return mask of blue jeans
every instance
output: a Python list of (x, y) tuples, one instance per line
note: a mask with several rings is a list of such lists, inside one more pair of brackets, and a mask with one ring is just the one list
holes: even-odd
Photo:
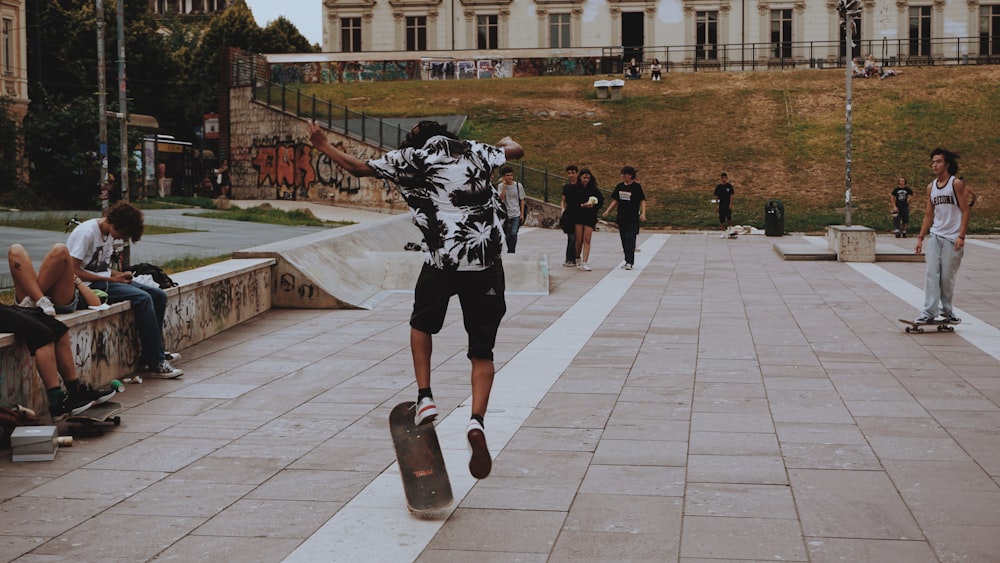
[(137, 283), (93, 282), (90, 287), (94, 289), (100, 289), (108, 293), (108, 304), (126, 301), (130, 302), (134, 317), (141, 345), (140, 365), (155, 364), (165, 359), (162, 335), (162, 329), (167, 303), (167, 295), (161, 288)]
[(635, 264), (635, 253), (638, 231), (639, 233), (639, 224), (634, 224), (627, 223), (618, 225), (626, 264)]
[(515, 253), (518, 232), (520, 224), (520, 216), (508, 218), (504, 223), (505, 235), (507, 242), (507, 251), (511, 254)]
[(956, 250), (954, 241), (935, 235), (928, 235), (924, 247), (926, 266), (925, 291), (925, 300), (922, 312), (934, 318), (940, 314), (949, 315), (953, 314), (953, 300), (956, 276), (965, 250)]

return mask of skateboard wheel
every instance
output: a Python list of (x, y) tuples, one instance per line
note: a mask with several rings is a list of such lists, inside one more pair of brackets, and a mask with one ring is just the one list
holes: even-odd
[(115, 426), (120, 426), (121, 422), (121, 418), (118, 416), (116, 416), (112, 418), (112, 421)]

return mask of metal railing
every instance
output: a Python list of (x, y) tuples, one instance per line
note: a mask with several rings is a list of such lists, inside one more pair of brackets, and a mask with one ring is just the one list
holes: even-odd
[[(834, 41), (808, 41), (773, 43), (750, 43), (636, 47), (607, 47), (602, 49), (601, 73), (622, 73), (622, 62), (635, 57), (646, 69), (653, 59), (659, 59), (665, 72), (684, 70), (759, 70), (764, 69), (842, 67), (846, 64), (844, 42)], [(854, 56), (863, 58), (873, 53), (880, 65), (1000, 64), (1000, 37), (962, 37), (917, 39), (902, 38), (894, 39), (884, 38), (855, 41)]]
[[(370, 116), (363, 112), (359, 113), (313, 95), (305, 95), (297, 88), (275, 83), (260, 87), (254, 82), (253, 99), (301, 118), (314, 120), (320, 125), (350, 138), (365, 142), (386, 150), (395, 149), (401, 144), (409, 130), (398, 125), (396, 120)], [(518, 180), (524, 185), (527, 195), (551, 203), (558, 203), (561, 198), (561, 190), (566, 178), (561, 170), (555, 174), (549, 172), (547, 168), (540, 169), (529, 166), (523, 161), (511, 164), (519, 171)]]

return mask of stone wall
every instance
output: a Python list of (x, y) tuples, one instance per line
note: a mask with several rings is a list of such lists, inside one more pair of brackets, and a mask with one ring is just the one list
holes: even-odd
[[(179, 286), (166, 290), (168, 297), (164, 334), (166, 349), (180, 351), (250, 319), (271, 308), (273, 259), (251, 259), (247, 260), (232, 260), (172, 275)], [(137, 371), (140, 346), (133, 315), (128, 303), (118, 303), (103, 311), (87, 310), (57, 317), (68, 326), (72, 350), (80, 379), (99, 387)], [(22, 404), (45, 413), (45, 394), (26, 346), (11, 334), (3, 333), (0, 338), (0, 405)]]
[[(406, 211), (406, 205), (395, 190), (387, 183), (375, 178), (356, 178), (348, 174), (319, 152), (314, 150), (308, 138), (308, 125), (306, 120), (253, 101), (251, 87), (230, 89), (231, 120), (230, 132), (232, 199), (273, 199), (296, 200), (359, 207), (388, 212)], [(380, 157), (384, 151), (371, 145), (328, 131), (330, 142), (363, 160)]]

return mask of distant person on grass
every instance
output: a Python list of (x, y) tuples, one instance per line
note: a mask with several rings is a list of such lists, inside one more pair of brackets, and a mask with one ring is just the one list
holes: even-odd
[(909, 219), (909, 198), (913, 195), (913, 191), (907, 184), (906, 177), (898, 176), (897, 185), (891, 192), (890, 200), (892, 205), (892, 211), (894, 230), (894, 234), (896, 238), (906, 238), (907, 234)]
[(720, 178), (720, 182), (715, 188), (714, 193), (719, 221), (722, 232), (720, 238), (725, 238), (728, 230), (732, 228), (733, 224), (732, 219), (732, 213), (734, 197), (734, 189), (728, 178), (727, 172), (722, 172)]
[(412, 129), (400, 147), (376, 159), (362, 161), (332, 146), (323, 130), (315, 124), (310, 124), (310, 138), (315, 148), (352, 175), (377, 177), (394, 182), (411, 209), (414, 222), (422, 231), (425, 261), (414, 290), (414, 305), (410, 320), (410, 342), (418, 394), (414, 420), (417, 425), (433, 422), (438, 413), (431, 389), (432, 336), (441, 330), (451, 296), (457, 294), (461, 303), (469, 344), (468, 356), (471, 362), (472, 409), (467, 436), (471, 452), (469, 470), (476, 479), (489, 476), (493, 464), (485, 440), (484, 421), (495, 372), (493, 354), (499, 324), (506, 311), (504, 271), (501, 261), (503, 238), (503, 211), (499, 193), (491, 182), (492, 173), (509, 160), (523, 157), (523, 148), (509, 137), (504, 137), (495, 146), (473, 141), (461, 141), (443, 125), (433, 121), (422, 121)]

